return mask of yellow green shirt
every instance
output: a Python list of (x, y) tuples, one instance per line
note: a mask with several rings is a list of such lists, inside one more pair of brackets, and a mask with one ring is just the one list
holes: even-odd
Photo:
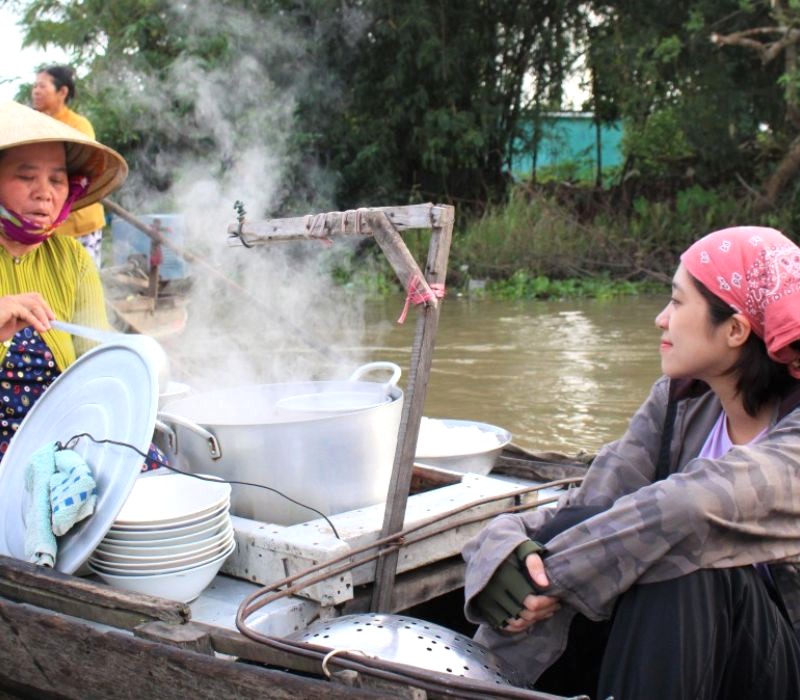
[[(56, 229), (56, 234), (72, 236), (81, 236), (103, 228), (105, 224), (105, 216), (102, 204), (94, 203), (71, 213), (69, 217)], [(78, 130), (94, 139), (95, 135), (94, 129), (88, 119), (65, 107), (52, 117)]]
[[(9, 254), (4, 248), (0, 246), (0, 296), (4, 295), (34, 292), (41, 294), (51, 307), (59, 320), (104, 329), (109, 329), (105, 308), (103, 290), (95, 264), (81, 245), (72, 237), (52, 236), (37, 248), (18, 258)], [(55, 330), (51, 330), (43, 334), (43, 339), (52, 352), (58, 368), (63, 371), (95, 343)], [(4, 359), (9, 345), (0, 342), (0, 362)]]

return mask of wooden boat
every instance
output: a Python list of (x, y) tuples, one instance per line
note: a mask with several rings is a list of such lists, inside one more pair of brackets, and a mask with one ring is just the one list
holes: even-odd
[(188, 292), (191, 282), (187, 279), (175, 282), (159, 280), (157, 268), (148, 272), (138, 265), (132, 263), (127, 265), (102, 269), (101, 273), (110, 323), (119, 331), (146, 334), (160, 341), (180, 335), (185, 329), (188, 319)]
[[(439, 312), (454, 215), (452, 207), (426, 204), (358, 210), (263, 222), (240, 221), (229, 229), (231, 245), (251, 246), (278, 240), (327, 239), (333, 235), (374, 235), (415, 304), (420, 306), (391, 485), (385, 503), (287, 527), (233, 517), (237, 546), (212, 584), (191, 605), (114, 589), (90, 579), (44, 570), (16, 560), (0, 557), (0, 686), (6, 697), (65, 698), (292, 698), (511, 698), (541, 700), (555, 696), (463, 678), (452, 672), (427, 671), (362, 656), (355, 650), (313, 651), (279, 643), (288, 633), (305, 628), (312, 620), (375, 609), (387, 613), (417, 610), (457, 593), (463, 585), (462, 547), (492, 516), (553, 503), (566, 486), (580, 482), (587, 460), (554, 459), (508, 446), (488, 476), (414, 468), (413, 463)], [(431, 245), (424, 274), (400, 239), (400, 230), (431, 228)], [(459, 606), (456, 602), (445, 626), (453, 627)], [(268, 590), (270, 597), (249, 605)]]
[[(326, 678), (318, 661), (252, 641), (235, 628), (235, 613), (242, 600), (260, 588), (259, 580), (275, 580), (336, 549), (354, 547), (379, 536), (379, 522), (369, 508), (332, 517), (344, 541), (321, 537), (323, 520), (285, 528), (234, 518), (239, 548), (208, 591), (190, 605), (115, 589), (94, 579), (71, 576), (0, 556), (0, 685), (6, 697), (99, 698), (292, 698), (447, 698), (494, 697), (551, 698), (555, 696), (522, 690), (509, 694), (485, 685), (465, 690), (446, 673), (423, 689), (412, 680), (402, 683), (336, 669)], [(430, 536), (404, 548), (392, 598), (394, 611), (413, 611), (425, 603), (451, 600), (446, 614), (451, 627), (462, 597), (463, 563), (457, 553), (462, 545), (487, 519), (521, 501), (543, 502), (585, 469), (572, 458), (560, 462), (551, 455), (532, 455), (511, 445), (506, 448), (490, 476), (464, 475), (427, 468), (415, 468), (415, 493), (409, 497), (407, 523), (412, 525), (433, 512), (438, 525)], [(372, 592), (375, 566), (364, 565), (265, 607), (258, 628), (290, 631), (305, 625), (314, 617), (367, 611)], [(463, 514), (450, 515), (454, 505), (464, 506)], [(536, 481), (543, 487), (537, 492), (525, 491)]]

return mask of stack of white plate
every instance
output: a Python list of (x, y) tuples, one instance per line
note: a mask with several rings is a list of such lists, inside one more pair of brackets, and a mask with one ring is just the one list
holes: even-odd
[(215, 480), (209, 481), (179, 474), (139, 477), (117, 518), (88, 561), (89, 568), (109, 584), (120, 588), (185, 602), (193, 601), (213, 580), (225, 560), (235, 550), (234, 533), (229, 513), (231, 485)]

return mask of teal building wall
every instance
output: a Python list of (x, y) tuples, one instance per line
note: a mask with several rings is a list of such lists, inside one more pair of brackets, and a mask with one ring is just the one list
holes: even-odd
[[(536, 158), (537, 173), (544, 169), (553, 170), (557, 166), (569, 167), (579, 179), (595, 179), (597, 164), (596, 126), (592, 113), (572, 112), (551, 113), (544, 117), (541, 124), (541, 137), (537, 147)], [(600, 153), (603, 173), (622, 164), (623, 158), (621, 143), (623, 134), (621, 122), (600, 125)], [(523, 140), (518, 140), (514, 145), (511, 157), (511, 172), (515, 179), (525, 179), (530, 177), (533, 170), (534, 156), (531, 146), (524, 144)], [(534, 125), (528, 124), (524, 126), (528, 143), (532, 138)]]

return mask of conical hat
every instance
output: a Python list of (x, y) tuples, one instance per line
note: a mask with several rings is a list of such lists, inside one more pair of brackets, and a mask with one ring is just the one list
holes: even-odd
[(52, 142), (65, 142), (68, 173), (87, 175), (90, 179), (90, 185), (85, 195), (73, 204), (72, 210), (77, 210), (99, 200), (119, 187), (127, 177), (128, 167), (122, 156), (112, 149), (101, 144), (85, 134), (47, 115), (13, 101), (0, 104), (0, 150), (33, 143)]

